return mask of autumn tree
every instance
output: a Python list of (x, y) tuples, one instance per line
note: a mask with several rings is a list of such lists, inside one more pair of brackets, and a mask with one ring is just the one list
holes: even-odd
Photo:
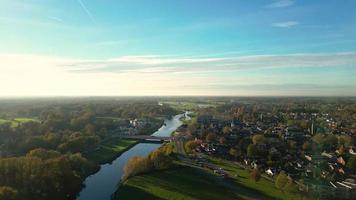
[(224, 136), (226, 137), (230, 135), (231, 133), (231, 128), (227, 126), (226, 125), (223, 129), (223, 131), (222, 131)]
[(283, 191), (288, 181), (288, 177), (285, 173), (284, 171), (281, 171), (277, 177), (275, 183), (276, 187), (281, 190)]
[(261, 175), (258, 169), (256, 168), (255, 168), (251, 171), (250, 176), (255, 182), (256, 182), (260, 180), (261, 176)]
[(131, 158), (126, 164), (123, 169), (124, 173), (122, 178), (125, 180), (130, 177), (147, 172), (151, 170), (152, 169), (152, 165), (148, 157), (134, 156), (136, 157)]
[(239, 149), (235, 148), (230, 148), (229, 153), (230, 155), (236, 159), (241, 155), (241, 153)]
[(187, 153), (191, 153), (196, 147), (198, 147), (199, 144), (194, 140), (189, 140), (191, 141), (186, 142), (185, 147), (185, 149)]
[(0, 200), (14, 200), (18, 199), (18, 194), (17, 190), (14, 189), (10, 187), (2, 186), (0, 188)]
[(153, 168), (157, 170), (169, 169), (167, 168), (171, 167), (173, 161), (171, 160), (173, 159), (161, 151), (159, 150), (157, 150), (153, 152), (148, 156), (148, 158), (152, 164)]
[(259, 144), (264, 143), (265, 139), (266, 138), (262, 135), (258, 134), (259, 135), (254, 135), (252, 138), (253, 145), (254, 144)]
[(225, 137), (220, 137), (219, 142), (221, 144), (226, 144), (227, 141)]
[(215, 133), (208, 133), (208, 135), (206, 137), (206, 141), (210, 143), (215, 141), (217, 136), (216, 135)]
[(350, 157), (347, 163), (347, 167), (353, 171), (355, 174), (356, 172), (356, 156), (354, 155)]

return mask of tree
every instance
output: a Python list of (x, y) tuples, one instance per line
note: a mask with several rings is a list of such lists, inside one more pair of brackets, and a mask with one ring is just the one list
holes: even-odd
[(338, 142), (339, 146), (341, 146), (348, 147), (352, 145), (352, 137), (347, 135), (342, 135), (338, 137)]
[(331, 150), (336, 148), (334, 147), (336, 147), (338, 143), (338, 139), (335, 135), (331, 134), (327, 134), (327, 135), (324, 139), (322, 143), (323, 147), (323, 149)]
[(224, 136), (229, 136), (231, 133), (231, 128), (227, 126), (226, 125), (223, 129), (223, 131), (222, 131)]
[(0, 200), (16, 200), (18, 195), (18, 194), (17, 190), (14, 189), (10, 187), (2, 186), (0, 188)]
[(89, 123), (89, 125), (88, 123), (85, 127), (85, 133), (89, 135), (95, 135), (95, 126), (94, 125)]
[(293, 179), (288, 177), (288, 178), (287, 182), (285, 186), (285, 190), (290, 192), (294, 193), (298, 191), (297, 185), (294, 183)]
[(171, 157), (170, 157), (164, 153), (159, 150), (155, 150), (157, 151), (152, 152), (148, 157), (154, 168), (154, 169), (158, 170), (169, 169), (167, 168), (171, 167), (173, 161), (172, 161)]
[(189, 153), (190, 153), (199, 145), (198, 142), (195, 141), (195, 140), (191, 140), (187, 142), (186, 141), (185, 148), (186, 152)]
[(216, 139), (216, 134), (214, 133), (208, 133), (208, 135), (206, 137), (206, 141), (210, 143), (215, 141)]
[(264, 136), (259, 134), (260, 135), (254, 135), (252, 139), (253, 144), (259, 144), (264, 143), (265, 139), (265, 137)]
[(52, 158), (59, 158), (57, 157), (61, 156), (60, 152), (55, 151), (51, 150), (47, 150), (40, 148), (32, 150), (25, 156), (30, 157), (35, 157), (45, 160)]
[(171, 155), (173, 151), (174, 148), (173, 143), (167, 143), (163, 145), (159, 148), (159, 150), (167, 155)]
[(226, 142), (226, 138), (224, 137), (220, 137), (219, 142), (221, 144), (225, 144)]
[(288, 178), (284, 171), (281, 171), (277, 177), (275, 183), (276, 187), (281, 190), (283, 191), (285, 186), (286, 186), (287, 182), (288, 182)]
[(259, 155), (259, 153), (258, 148), (256, 144), (250, 144), (247, 149), (247, 156), (250, 157), (258, 157)]
[(255, 182), (256, 182), (260, 180), (261, 176), (261, 175), (258, 169), (256, 168), (255, 168), (251, 171), (250, 176)]
[(356, 156), (354, 155), (350, 157), (347, 163), (347, 167), (353, 171), (355, 174), (356, 172)]
[(152, 165), (149, 160), (148, 157), (145, 157), (135, 156), (128, 161), (124, 167), (123, 181), (130, 177), (147, 172), (151, 170), (152, 169)]
[(230, 148), (229, 153), (229, 154), (235, 158), (235, 159), (241, 155), (241, 152), (236, 148)]
[(304, 143), (302, 147), (303, 151), (307, 152), (311, 151), (311, 147), (312, 147), (310, 143), (310, 141), (309, 143), (308, 141)]

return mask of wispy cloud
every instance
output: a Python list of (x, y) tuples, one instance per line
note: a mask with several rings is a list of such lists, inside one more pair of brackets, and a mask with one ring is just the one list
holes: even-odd
[[(355, 83), (349, 77), (316, 77), (312, 75), (309, 79), (307, 74), (302, 74), (303, 80), (299, 79), (299, 75), (290, 73), (279, 75), (273, 75), (260, 71), (259, 75), (253, 74), (248, 76), (248, 71), (241, 71), (259, 69), (305, 67), (340, 67), (347, 66), (351, 67), (356, 65), (356, 52), (343, 53), (317, 54), (258, 55), (250, 56), (228, 57), (192, 58), (186, 57), (152, 55), (130, 56), (125, 56), (109, 59), (88, 60), (84, 59), (71, 59), (56, 57), (24, 55), (0, 54), (0, 95), (96, 95), (233, 95), (356, 95), (354, 89)], [(219, 76), (217, 72), (227, 72), (228, 76)]]
[(125, 39), (127, 40), (108, 40), (95, 42), (89, 45), (91, 46), (102, 47), (119, 46), (126, 46), (130, 44), (133, 44), (139, 42), (139, 40), (129, 39)]
[(49, 18), (49, 19), (54, 21), (62, 23), (63, 21), (61, 18), (52, 16), (50, 17)]
[(77, 0), (77, 1), (80, 5), (82, 8), (86, 13), (93, 23), (95, 23), (95, 20), (92, 14), (83, 2), (82, 0)]
[(268, 8), (281, 8), (288, 7), (294, 5), (295, 2), (292, 0), (278, 0), (280, 1), (276, 1), (266, 6)]
[(345, 53), (315, 54), (297, 54), (275, 55), (259, 55), (249, 56), (227, 57), (205, 57), (199, 58), (175, 57), (159, 56), (155, 55), (149, 56), (124, 56), (116, 58), (104, 60), (74, 60), (70, 62), (65, 62), (61, 64), (65, 69), (72, 72), (89, 73), (103, 72), (116, 73), (192, 73), (222, 71), (246, 70), (253, 69), (276, 68), (310, 67), (331, 67), (350, 66), (356, 64), (356, 52), (347, 52)]
[(273, 23), (272, 26), (274, 27), (285, 28), (289, 28), (299, 25), (299, 22), (297, 21), (284, 21), (286, 22), (281, 22)]

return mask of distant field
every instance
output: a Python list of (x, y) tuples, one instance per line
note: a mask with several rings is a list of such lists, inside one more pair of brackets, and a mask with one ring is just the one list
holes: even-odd
[(183, 111), (188, 110), (192, 110), (198, 108), (215, 107), (215, 104), (209, 103), (203, 103), (185, 102), (178, 102), (166, 101), (161, 103), (166, 104), (170, 106), (175, 109)]
[(101, 164), (109, 162), (113, 160), (125, 150), (129, 147), (133, 145), (138, 142), (136, 140), (132, 140), (115, 138), (116, 139), (109, 140), (100, 145), (100, 148), (92, 152), (85, 156), (89, 159), (96, 162)]
[(124, 118), (112, 117), (95, 117), (98, 119), (108, 119), (116, 121), (121, 121), (126, 120)]
[[(290, 195), (285, 195), (281, 192), (276, 191), (271, 184), (268, 184), (263, 181), (256, 183), (249, 183), (247, 188), (242, 182), (250, 182), (245, 179), (248, 179), (246, 171), (240, 175), (239, 180), (227, 180), (208, 173), (204, 170), (194, 168), (185, 166), (180, 166), (176, 168), (160, 172), (156, 172), (131, 178), (120, 187), (115, 196), (119, 199), (127, 199), (138, 200), (142, 199), (149, 200), (158, 200), (162, 199), (175, 200), (230, 200), (243, 199), (247, 200), (258, 199), (297, 199)], [(274, 194), (266, 194), (262, 191), (268, 191)], [(266, 187), (265, 189), (261, 190), (262, 187)]]
[(23, 123), (32, 122), (41, 122), (38, 119), (34, 118), (14, 118), (13, 120), (1, 119), (0, 120), (0, 125), (3, 124), (7, 123), (11, 123), (12, 128), (13, 127), (17, 127), (19, 124)]

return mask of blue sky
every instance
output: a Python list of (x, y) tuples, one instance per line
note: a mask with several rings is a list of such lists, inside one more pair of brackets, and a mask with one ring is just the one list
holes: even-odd
[(311, 1), (281, 0), (193, 0), (157, 0), (153, 1), (133, 0), (0, 0), (0, 94), (4, 96), (91, 95), (230, 95), (246, 96), (275, 95), (310, 95), (315, 96), (356, 95), (356, 65), (356, 2), (352, 0), (315, 0)]

